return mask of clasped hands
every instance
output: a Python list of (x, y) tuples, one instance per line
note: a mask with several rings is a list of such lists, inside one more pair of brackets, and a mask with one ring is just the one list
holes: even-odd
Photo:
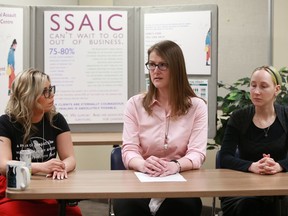
[(176, 163), (164, 160), (164, 159), (156, 157), (157, 156), (150, 156), (145, 160), (144, 165), (143, 172), (153, 177), (161, 177), (170, 175), (174, 174), (178, 172), (178, 166)]
[(280, 165), (279, 163), (275, 162), (273, 158), (270, 157), (270, 154), (263, 154), (263, 158), (262, 158), (256, 162), (252, 163), (250, 167), (249, 166), (249, 171), (253, 172), (254, 173), (260, 174), (271, 175), (281, 172), (283, 169)]

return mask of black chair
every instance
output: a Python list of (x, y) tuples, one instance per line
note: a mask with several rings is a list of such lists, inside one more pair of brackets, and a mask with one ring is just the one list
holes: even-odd
[[(216, 153), (215, 162), (215, 167), (216, 169), (220, 169), (222, 168), (221, 166), (220, 155), (220, 151), (219, 149)], [(212, 216), (216, 215), (216, 197), (213, 197), (212, 206)], [(235, 153), (235, 156), (238, 157), (239, 157), (239, 153), (238, 148)], [(222, 211), (221, 211), (217, 213), (218, 216), (222, 216), (223, 215)]]
[[(117, 145), (114, 145), (112, 151), (111, 150), (110, 163), (110, 169), (113, 170), (124, 170), (126, 169), (123, 163), (122, 159), (121, 146)], [(109, 216), (114, 216), (114, 213), (112, 207), (112, 200), (110, 199), (108, 199), (108, 206)]]
[[(221, 168), (220, 161), (220, 151), (219, 149), (216, 153), (215, 162), (215, 167), (216, 169), (220, 169)], [(216, 197), (213, 197), (212, 204), (212, 216), (215, 216), (216, 214)], [(222, 211), (220, 211), (219, 213), (218, 211), (218, 216), (222, 216)]]
[(115, 145), (114, 147), (113, 145), (113, 148), (111, 152), (110, 162), (110, 166), (111, 170), (124, 170), (126, 169), (123, 163), (122, 158), (121, 147), (119, 145)]

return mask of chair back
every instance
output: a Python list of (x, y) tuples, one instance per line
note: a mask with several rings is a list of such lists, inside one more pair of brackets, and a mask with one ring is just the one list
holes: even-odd
[(124, 170), (126, 169), (123, 163), (122, 159), (121, 146), (116, 146), (115, 148), (114, 146), (111, 152), (111, 155), (110, 160), (111, 170)]

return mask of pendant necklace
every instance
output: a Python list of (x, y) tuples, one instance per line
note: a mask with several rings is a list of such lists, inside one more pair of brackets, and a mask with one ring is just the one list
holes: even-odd
[(264, 130), (264, 136), (267, 137), (268, 137), (268, 133), (270, 128), (270, 126), (268, 127), (262, 130)]
[(170, 117), (167, 117), (165, 129), (165, 136), (164, 145), (164, 149), (167, 150), (168, 148), (168, 135), (169, 131)]

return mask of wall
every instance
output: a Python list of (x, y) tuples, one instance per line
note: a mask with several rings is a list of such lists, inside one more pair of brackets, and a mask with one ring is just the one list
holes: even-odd
[(288, 46), (288, 39), (287, 37), (288, 33), (288, 29), (286, 23), (285, 25), (285, 20), (288, 20), (288, 12), (287, 14), (288, 6), (288, 1), (286, 0), (274, 0), (274, 22), (273, 20), (274, 25), (273, 34), (274, 32), (273, 45), (273, 63), (275, 67), (279, 68), (284, 66), (288, 66), (288, 60), (287, 56)]
[(27, 6), (34, 6), (51, 5), (78, 5), (78, 0), (24, 0), (26, 1), (20, 0), (1, 0), (1, 4), (10, 5)]
[(92, 5), (95, 6), (113, 6), (113, 0), (80, 0), (78, 1), (79, 5), (84, 6)]

